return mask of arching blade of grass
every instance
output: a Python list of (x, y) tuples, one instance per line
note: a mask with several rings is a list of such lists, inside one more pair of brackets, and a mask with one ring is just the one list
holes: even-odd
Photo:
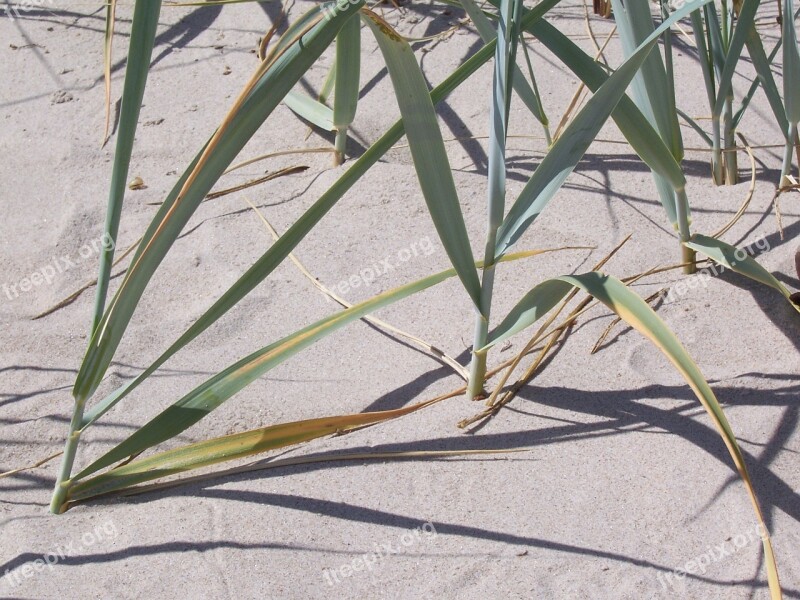
[(96, 329), (79, 372), (73, 392), (78, 402), (83, 402), (93, 393), (103, 376), (143, 293), (153, 274), (193, 213), (225, 170), (286, 94), (332, 41), (341, 26), (350, 15), (339, 11), (328, 20), (322, 20), (308, 27), (305, 35), (298, 33), (293, 44), (277, 49), (272, 60), (265, 63), (224, 123), (201, 154), (181, 188), (175, 188), (159, 215), (164, 218), (146, 236), (114, 299)]
[(714, 238), (698, 234), (694, 234), (686, 244), (698, 252), (710, 258), (719, 264), (751, 279), (774, 289), (783, 295), (799, 313), (800, 307), (791, 300), (792, 293), (778, 280), (745, 251)]
[(409, 44), (375, 13), (364, 10), (364, 20), (375, 36), (390, 74), (417, 176), (429, 211), (443, 245), (461, 281), (476, 307), (480, 307), (480, 284), (474, 264), (474, 260), (450, 165), (427, 84)]
[(488, 348), (499, 343), (532, 324), (552, 308), (576, 286), (591, 295), (608, 307), (629, 325), (650, 340), (669, 360), (685, 379), (717, 428), (747, 489), (755, 514), (764, 534), (762, 538), (769, 586), (773, 600), (781, 598), (781, 593), (777, 567), (761, 509), (742, 454), (735, 436), (717, 399), (698, 367), (672, 332), (647, 303), (618, 280), (598, 272), (592, 272), (581, 275), (561, 277), (545, 281), (534, 288), (520, 301), (492, 334), (488, 345), (479, 351), (486, 352)]
[[(135, 4), (130, 36), (130, 43), (126, 68), (116, 145), (104, 232), (107, 239), (113, 240), (114, 244), (104, 244), (99, 256), (99, 270), (91, 332), (94, 333), (103, 315), (119, 227), (129, 168), (142, 100), (144, 95), (161, 7), (161, 0), (137, 0)], [(115, 2), (108, 6), (106, 42), (106, 60), (109, 61)], [(106, 66), (107, 74), (110, 82), (110, 62)], [(106, 96), (110, 101), (110, 86)]]
[(788, 124), (786, 132), (787, 137), (784, 158), (781, 175), (781, 186), (789, 185), (791, 182), (788, 177), (791, 169), (792, 150), (797, 138), (798, 130), (798, 122), (800, 122), (800, 50), (798, 50), (798, 39), (794, 19), (795, 15), (794, 11), (793, 0), (783, 0), (783, 22), (782, 26), (783, 42), (783, 76), (784, 102)]
[(228, 461), (247, 457), (331, 435), (358, 427), (379, 423), (407, 415), (430, 406), (433, 401), (426, 401), (398, 409), (327, 417), (280, 424), (191, 444), (167, 451), (117, 467), (107, 472), (78, 483), (69, 491), (66, 508), (71, 504), (102, 494), (127, 488), (140, 483)]
[[(496, 256), (502, 256), (519, 238), (537, 217), (574, 169), (623, 95), (625, 90), (664, 30), (688, 13), (691, 7), (696, 7), (694, 3), (676, 12), (659, 26), (631, 56), (596, 92), (570, 124), (542, 161), (510, 210), (498, 232)], [(652, 140), (653, 145), (660, 144), (662, 140)]]
[[(391, 290), (329, 316), (251, 354), (206, 381), (169, 407), (121, 443), (78, 473), (65, 487), (70, 487), (73, 481), (81, 479), (130, 456), (176, 436), (206, 416), (235, 394), (273, 368), (324, 337), (372, 312), (438, 284), (457, 274), (453, 268)], [(533, 251), (509, 256), (508, 261), (535, 255), (541, 252)]]

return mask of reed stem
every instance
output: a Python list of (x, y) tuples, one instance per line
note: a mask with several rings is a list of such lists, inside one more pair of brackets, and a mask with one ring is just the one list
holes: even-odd
[(51, 513), (56, 514), (61, 514), (65, 509), (65, 504), (67, 495), (71, 482), (72, 469), (76, 455), (78, 445), (83, 426), (83, 417), (85, 404), (85, 400), (77, 400), (75, 406), (72, 417), (58, 476), (56, 482), (50, 506)]

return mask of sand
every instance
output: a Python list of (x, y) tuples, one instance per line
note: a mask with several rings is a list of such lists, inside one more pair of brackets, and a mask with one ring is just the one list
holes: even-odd
[[(225, 476), (132, 498), (97, 501), (53, 517), (47, 510), (58, 460), (0, 480), (0, 596), (11, 598), (766, 598), (768, 593), (752, 508), (721, 440), (686, 384), (650, 343), (633, 331), (617, 327), (598, 353), (589, 352), (612, 317), (597, 309), (580, 320), (559, 352), (509, 406), (480, 428), (467, 433), (455, 424), (483, 407), (461, 396), (388, 424), (294, 448), (287, 456), (408, 450), (527, 449), (513, 454), (405, 461), (337, 462)], [(95, 277), (114, 142), (100, 148), (104, 117), (102, 71), (103, 11), (81, 2), (46, 3), (0, 21), (0, 191), (3, 207), (0, 271), (1, 297), (0, 471), (23, 467), (62, 450), (72, 408), (70, 389), (87, 344), (94, 289), (45, 319), (31, 319)], [(777, 293), (725, 272), (680, 294), (657, 310), (698, 362), (726, 410), (747, 459), (773, 538), (786, 598), (800, 598), (800, 405), (800, 319)], [(277, 4), (164, 9), (131, 170), (147, 187), (127, 193), (118, 247), (126, 248), (140, 236), (164, 196), (231, 104), (257, 64), (253, 50), (278, 13)], [(257, 163), (223, 178), (219, 190), (281, 168), (302, 165), (308, 170), (203, 204), (154, 277), (99, 392), (108, 392), (145, 368), (267, 248), (272, 239), (244, 198), (251, 199), (282, 232), (349, 166), (332, 169), (328, 154), (302, 154)], [(166, 447), (290, 420), (402, 407), (461, 386), (451, 369), (361, 322), (323, 340), (266, 375)], [(494, 313), (502, 316), (531, 286), (550, 276), (588, 270), (630, 233), (635, 233), (606, 269), (618, 277), (679, 261), (678, 243), (660, 207), (650, 173), (626, 145), (598, 141), (518, 248), (595, 247), (549, 254), (501, 269)], [(348, 300), (359, 300), (449, 266), (423, 203), (407, 147), (397, 147), (343, 199), (296, 250), (312, 274), (332, 288), (389, 257), (395, 266), (372, 282), (345, 290)], [(77, 462), (85, 465), (203, 380), (239, 358), (337, 309), (288, 263), (85, 435)], [(795, 194), (782, 197), (783, 238), (771, 209), (781, 149), (755, 150), (755, 191), (745, 215), (723, 239), (758, 252), (760, 262), (795, 291), (800, 286), (793, 267), (800, 222)], [(466, 364), (473, 317), (465, 292), (453, 280), (378, 313), (379, 317), (429, 341)], [(707, 152), (690, 150), (685, 161), (696, 231), (712, 233), (730, 219), (746, 196), (750, 183), (750, 158), (741, 152), (742, 183), (732, 187), (711, 186)], [(393, 122), (399, 111), (374, 41), (364, 33), (363, 97), (348, 150), (357, 156)], [(483, 139), (447, 143), (475, 254), (484, 236), (486, 153)], [(486, 135), (490, 68), (484, 68), (440, 108), (446, 139)], [(243, 152), (242, 159), (279, 150), (330, 146), (330, 141), (281, 106)], [(511, 140), (510, 194), (517, 194), (542, 157), (541, 129), (515, 100), (511, 123)], [(463, 27), (447, 39), (419, 45), (424, 73), (433, 86), (480, 45), (474, 30)], [(536, 42), (532, 48), (546, 110), (556, 125), (579, 82)], [(464, 14), (436, 5), (416, 4), (386, 15), (405, 34), (423, 38), (456, 25)], [(677, 102), (690, 115), (707, 115), (700, 73), (686, 38), (679, 38)], [(740, 128), (753, 147), (781, 141), (760, 91)], [(554, 10), (552, 22), (592, 53), (580, 4), (571, 0)], [(131, 3), (121, 3), (113, 73), (113, 99), (120, 95)], [(672, 286), (683, 276), (669, 271), (633, 287), (644, 296)], [(489, 357), (493, 364), (511, 357), (528, 339), (523, 333)], [(319, 85), (332, 59), (327, 54), (309, 74), (308, 84)], [(770, 49), (778, 34), (769, 3), (764, 30)], [(593, 17), (591, 23), (601, 43), (613, 24)], [(746, 59), (735, 89), (746, 92), (751, 76)], [(59, 273), (35, 286), (32, 277), (50, 265)], [(686, 148), (702, 148), (703, 142), (686, 128)], [(619, 40), (611, 40), (607, 56), (618, 65)], [(619, 141), (620, 133), (609, 124), (600, 137)], [(290, 13), (294, 18), (312, 5), (298, 1)], [(411, 247), (428, 249), (403, 261)]]

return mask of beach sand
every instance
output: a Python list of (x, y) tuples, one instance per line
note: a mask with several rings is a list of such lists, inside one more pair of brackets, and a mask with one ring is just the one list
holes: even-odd
[[(653, 345), (637, 333), (618, 325), (597, 354), (589, 352), (613, 317), (597, 307), (580, 320), (546, 366), (497, 417), (469, 432), (455, 426), (484, 407), (460, 395), (396, 421), (293, 448), (285, 456), (418, 450), (526, 449), (517, 453), (408, 460), (330, 462), (217, 477), (149, 494), (81, 504), (58, 517), (47, 512), (59, 459), (0, 480), (0, 596), (6, 598), (768, 598), (765, 570), (752, 507), (720, 436), (685, 382)], [(80, 2), (46, 3), (0, 21), (0, 196), (0, 285), (0, 472), (29, 465), (62, 450), (72, 409), (71, 387), (87, 345), (94, 287), (52, 315), (31, 319), (96, 276), (115, 137), (104, 148), (103, 9)], [(711, 382), (741, 444), (773, 538), (786, 598), (800, 598), (800, 318), (775, 291), (727, 272), (688, 286), (657, 309)], [(146, 188), (127, 192), (117, 252), (136, 242), (172, 186), (224, 115), (255, 69), (257, 42), (279, 15), (279, 4), (164, 8), (130, 171)], [(203, 203), (157, 272), (140, 304), (97, 396), (109, 392), (147, 367), (273, 243), (247, 199), (284, 232), (351, 163), (332, 169), (330, 154), (303, 153), (258, 162), (224, 177), (215, 189), (229, 188), (285, 167), (308, 166), (307, 170)], [(634, 234), (604, 270), (620, 278), (681, 260), (677, 239), (659, 203), (650, 172), (609, 124), (542, 216), (518, 243), (518, 249), (584, 246), (501, 266), (493, 312), (499, 320), (527, 290), (547, 277), (589, 270), (629, 234)], [(339, 331), (269, 372), (164, 448), (286, 421), (402, 407), (461, 387), (451, 368), (361, 321)], [(430, 221), (404, 139), (351, 190), (297, 248), (296, 254), (318, 280), (355, 302), (450, 266)], [(84, 466), (208, 377), (248, 354), (338, 309), (288, 261), (222, 319), (84, 434), (76, 464)], [(475, 254), (481, 255), (485, 232), (486, 148), (491, 67), (486, 66), (439, 107), (442, 128)], [(782, 149), (754, 149), (755, 187), (747, 212), (722, 239), (757, 252), (761, 263), (795, 291), (799, 286), (794, 261), (800, 224), (796, 193), (782, 196), (782, 238), (772, 208)], [(377, 317), (425, 339), (466, 365), (475, 315), (459, 282), (452, 280), (378, 312)], [(711, 185), (708, 153), (697, 134), (683, 128), (694, 230), (711, 235), (731, 218), (749, 193), (751, 168), (749, 154), (740, 152), (741, 184), (724, 188)], [(358, 157), (400, 114), (374, 39), (364, 31), (362, 97), (348, 150)], [(330, 147), (332, 141), (280, 106), (243, 151), (241, 159), (286, 149)], [(515, 98), (510, 127), (510, 140), (509, 198), (514, 198), (543, 156), (542, 130)], [(434, 86), (481, 45), (474, 30), (463, 25), (447, 38), (416, 44), (425, 75)], [(544, 105), (555, 129), (579, 82), (536, 41), (530, 46)], [(444, 6), (411, 3), (399, 11), (383, 6), (387, 19), (407, 36), (429, 37), (461, 23), (464, 13)], [(708, 115), (701, 75), (687, 37), (678, 36), (676, 61), (678, 105), (691, 116)], [(752, 147), (781, 143), (764, 95), (760, 90), (739, 129)], [(552, 22), (594, 55), (580, 2), (566, 1), (552, 12)], [(131, 7), (120, 3), (113, 64), (114, 113), (121, 93)], [(641, 280), (632, 288), (644, 297), (685, 280), (678, 270)], [(490, 366), (512, 357), (529, 340), (530, 330), (490, 354)], [(305, 81), (318, 89), (333, 59), (327, 52)], [(769, 50), (779, 35), (768, 3), (762, 32)], [(614, 23), (591, 16), (591, 25), (601, 45)], [(735, 85), (740, 96), (753, 78), (746, 57)], [(619, 39), (612, 39), (605, 54), (612, 65), (620, 64)], [(367, 268), (384, 271), (368, 284), (360, 274)], [(289, 13), (294, 19), (312, 5), (298, 1)], [(34, 285), (49, 264), (57, 273)]]

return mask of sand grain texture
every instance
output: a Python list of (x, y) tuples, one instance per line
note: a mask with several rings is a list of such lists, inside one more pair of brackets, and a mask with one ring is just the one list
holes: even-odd
[[(393, 423), (302, 446), (290, 455), (328, 452), (532, 447), (526, 454), (405, 462), (340, 463), (230, 476), (145, 496), (79, 506), (58, 518), (46, 513), (57, 462), (0, 481), (0, 577), (0, 597), (26, 598), (766, 598), (767, 592), (751, 507), (719, 437), (690, 391), (653, 347), (633, 332), (620, 327), (597, 355), (588, 352), (611, 318), (598, 310), (580, 322), (560, 352), (507, 409), (472, 435), (454, 427), (481, 407), (459, 397)], [(97, 255), (81, 257), (82, 248), (101, 237), (114, 141), (100, 149), (103, 121), (102, 45), (104, 13), (77, 1), (62, 10), (30, 10), (15, 20), (0, 17), (0, 231), (0, 284), (13, 285), (63, 256), (77, 264), (25, 293), (0, 295), (0, 471), (23, 466), (61, 450), (72, 407), (70, 389), (86, 346), (93, 291), (45, 319), (30, 319), (95, 276)], [(743, 447), (772, 532), (787, 598), (800, 598), (800, 358), (800, 320), (778, 294), (726, 273), (658, 310), (695, 357), (724, 406)], [(127, 193), (118, 247), (125, 248), (139, 237), (171, 186), (227, 110), (257, 64), (253, 50), (278, 13), (276, 4), (164, 9), (130, 172), (147, 186)], [(143, 369), (248, 268), (272, 240), (243, 198), (249, 198), (283, 232), (348, 165), (330, 170), (328, 155), (310, 154), (260, 162), (222, 179), (219, 190), (281, 168), (307, 164), (309, 170), (203, 204), (155, 275), (99, 392), (109, 391)], [(360, 322), (322, 341), (271, 372), (167, 446), (296, 419), (399, 407), (460, 386), (448, 369)], [(679, 259), (677, 242), (663, 215), (649, 172), (625, 145), (595, 143), (550, 207), (517, 247), (596, 246), (597, 250), (554, 253), (500, 269), (494, 315), (504, 314), (522, 293), (545, 277), (587, 270), (633, 230), (635, 236), (607, 268), (620, 277)], [(347, 293), (352, 302), (448, 267), (416, 182), (407, 147), (397, 147), (350, 192), (296, 250), (309, 269), (330, 287), (427, 238), (436, 248)], [(289, 262), (85, 435), (77, 462), (85, 464), (193, 387), (240, 357), (335, 310)], [(799, 288), (794, 265), (800, 223), (796, 193), (781, 202), (786, 240), (780, 238), (770, 209), (782, 150), (758, 150), (758, 183), (750, 209), (724, 240), (746, 246), (764, 235), (771, 248), (759, 260), (793, 289)], [(473, 315), (466, 294), (454, 280), (377, 314), (466, 362)], [(399, 114), (375, 43), (365, 32), (362, 84), (365, 88), (349, 150), (359, 155)], [(735, 213), (747, 190), (747, 155), (740, 155), (744, 183), (729, 189), (710, 186), (708, 153), (688, 152), (685, 163), (696, 231), (712, 233)], [(476, 255), (484, 234), (486, 156), (482, 139), (447, 143)], [(444, 138), (486, 135), (491, 71), (487, 66), (440, 107)], [(281, 106), (243, 152), (242, 159), (277, 150), (330, 144), (316, 133), (304, 142), (307, 126)], [(578, 82), (536, 43), (532, 45), (545, 107), (556, 124)], [(480, 44), (473, 30), (463, 29), (418, 55), (433, 86)], [(442, 32), (464, 15), (455, 10), (417, 3), (386, 17), (408, 36)], [(678, 103), (691, 115), (706, 114), (700, 72), (680, 39)], [(518, 192), (542, 156), (543, 141), (516, 137), (510, 141), (510, 195)], [(759, 93), (741, 128), (752, 145), (779, 143), (764, 96)], [(733, 543), (741, 534), (749, 537), (743, 547), (671, 587), (664, 577), (717, 545)], [(580, 4), (565, 1), (552, 20), (589, 51)], [(120, 5), (113, 74), (115, 101), (121, 92), (130, 5)], [(510, 133), (541, 136), (541, 129), (515, 100)], [(346, 578), (341, 568), (387, 544), (398, 550)], [(634, 287), (644, 296), (681, 279), (669, 273)], [(332, 60), (327, 53), (307, 78), (318, 86)], [(30, 562), (61, 550), (67, 555), (37, 572)], [(511, 350), (491, 354), (490, 362), (508, 358), (528, 339), (519, 334)], [(743, 93), (751, 77), (746, 62), (735, 86)], [(404, 537), (429, 522), (437, 534)], [(611, 23), (592, 19), (600, 40)], [(608, 60), (619, 64), (618, 43), (611, 41)], [(290, 13), (295, 17), (312, 4), (300, 1)], [(325, 578), (327, 569), (339, 570), (339, 584)], [(702, 144), (687, 128), (686, 147)], [(621, 139), (610, 124), (601, 137)], [(766, 28), (770, 48), (779, 30)]]

